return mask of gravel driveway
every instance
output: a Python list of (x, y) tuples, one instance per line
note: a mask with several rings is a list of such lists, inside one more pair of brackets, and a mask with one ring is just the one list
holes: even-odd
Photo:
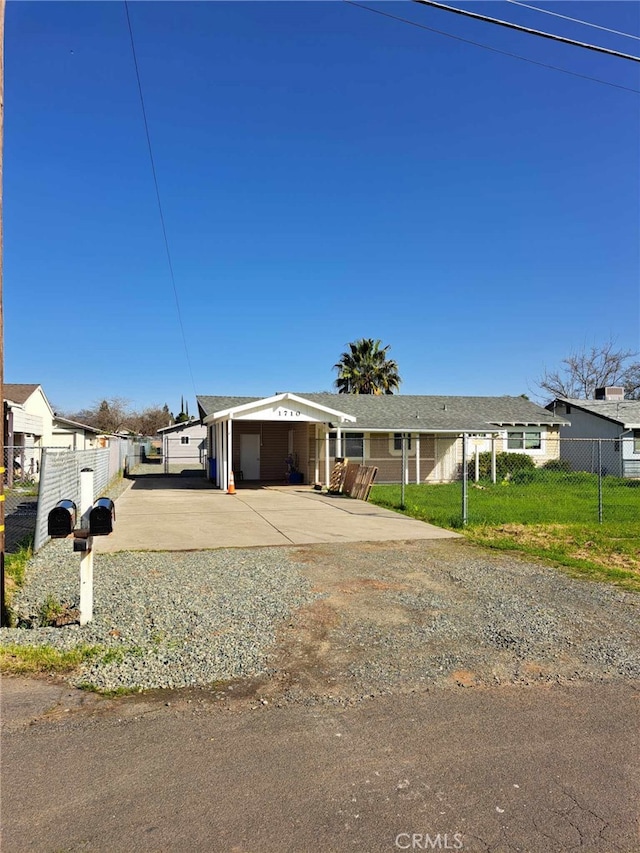
[[(608, 586), (572, 579), (555, 569), (479, 548), (461, 539), (424, 542), (367, 543), (176, 553), (126, 553), (96, 556), (94, 621), (85, 627), (1, 629), (1, 643), (40, 643), (67, 649), (83, 643), (102, 647), (97, 658), (72, 679), (101, 689), (207, 686), (222, 690), (224, 681), (250, 701), (349, 704), (368, 696), (446, 687), (630, 679), (640, 677), (640, 596)], [(77, 596), (77, 560), (65, 542), (51, 542), (33, 559), (25, 588), (13, 604), (24, 625), (36, 621), (38, 609), (48, 594), (73, 605)]]

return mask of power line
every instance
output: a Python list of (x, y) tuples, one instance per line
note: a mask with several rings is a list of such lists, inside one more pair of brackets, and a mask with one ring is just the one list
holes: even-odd
[(391, 19), (471, 45), (505, 56), (529, 63), (546, 69), (555, 71), (633, 93), (640, 94), (640, 90), (614, 83), (549, 64), (530, 59), (517, 54), (501, 50), (479, 42), (451, 34), (447, 32), (367, 6), (351, 0), (342, 0), (347, 4)]
[(526, 27), (509, 22), (439, 3), (434, 0), (412, 0), (412, 2), (436, 8), (479, 20), (540, 37), (617, 57), (640, 63), (640, 57), (634, 56), (587, 43), (581, 42), (564, 37)]
[(603, 31), (613, 34), (629, 38), (640, 41), (640, 36), (628, 33), (596, 24), (592, 22), (588, 22), (535, 6), (515, 0), (505, 0), (515, 5), (546, 14)]
[(178, 319), (185, 351), (186, 359), (195, 396), (197, 394), (182, 317), (169, 244), (161, 200), (147, 117), (134, 39), (127, 0), (124, 0), (124, 4), (130, 37), (132, 53), (140, 100), (151, 168), (155, 190), (163, 237), (171, 280), (174, 294)]

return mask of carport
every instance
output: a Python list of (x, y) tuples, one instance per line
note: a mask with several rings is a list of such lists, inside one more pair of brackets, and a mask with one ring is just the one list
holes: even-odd
[(219, 489), (228, 489), (230, 473), (234, 471), (235, 481), (258, 482), (282, 482), (286, 473), (286, 458), (299, 459), (305, 466), (309, 455), (309, 439), (324, 446), (323, 460), (315, 459), (315, 481), (329, 484), (330, 470), (330, 430), (336, 433), (336, 455), (341, 455), (343, 425), (355, 423), (356, 417), (291, 393), (283, 393), (267, 398), (243, 402), (241, 398), (229, 398), (230, 405), (207, 415), (202, 412), (202, 422), (207, 426), (209, 469), (209, 477)]
[(247, 487), (232, 495), (211, 488), (204, 477), (157, 476), (135, 478), (131, 486), (116, 501), (116, 524), (110, 537), (95, 537), (94, 549), (101, 553), (144, 550), (159, 551), (207, 550), (228, 547), (274, 546), (322, 543), (450, 538), (459, 535), (379, 507), (340, 495), (332, 496), (319, 493), (308, 487)]

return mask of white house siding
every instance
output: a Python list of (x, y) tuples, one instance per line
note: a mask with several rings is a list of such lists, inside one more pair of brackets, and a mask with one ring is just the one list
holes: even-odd
[[(206, 428), (198, 422), (176, 425), (175, 429), (161, 433), (163, 438), (163, 456), (168, 460), (169, 464), (187, 461), (194, 463), (203, 463), (205, 459)], [(188, 443), (183, 443), (183, 438), (188, 438)]]
[[(36, 442), (42, 447), (50, 446), (52, 441), (53, 421), (52, 412), (44, 395), (41, 389), (37, 388), (26, 400), (23, 405), (24, 413), (30, 424), (38, 424), (36, 433), (32, 428), (21, 430), (20, 431), (33, 433), (36, 437)], [(16, 425), (16, 421), (14, 417), (14, 431), (19, 431)]]
[(13, 408), (12, 426), (13, 434), (17, 436), (19, 434), (29, 435), (39, 439), (43, 434), (45, 430), (43, 417), (26, 411), (21, 409)]
[(58, 447), (67, 449), (80, 450), (90, 449), (94, 447), (98, 446), (97, 435), (92, 433), (86, 432), (80, 428), (76, 429), (59, 427), (54, 429), (49, 447)]

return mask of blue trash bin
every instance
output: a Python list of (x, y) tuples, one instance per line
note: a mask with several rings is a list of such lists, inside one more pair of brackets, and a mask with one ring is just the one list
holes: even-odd
[(208, 458), (209, 468), (209, 479), (215, 483), (217, 473), (216, 458)]

